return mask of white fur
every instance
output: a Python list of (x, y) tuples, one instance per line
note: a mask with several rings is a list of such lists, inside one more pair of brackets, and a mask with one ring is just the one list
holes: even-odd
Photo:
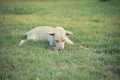
[(38, 27), (34, 28), (26, 33), (25, 35), (27, 35), (27, 39), (25, 40), (21, 40), (20, 44), (18, 45), (20, 46), (28, 40), (32, 40), (36, 41), (41, 40), (46, 40), (50, 43), (48, 44), (54, 48), (52, 49), (59, 50), (63, 50), (64, 48), (64, 43), (70, 44), (74, 44), (73, 43), (66, 35), (69, 35), (74, 34), (72, 32), (64, 30), (62, 27), (58, 27), (54, 28), (47, 26), (40, 26), (42, 27)]

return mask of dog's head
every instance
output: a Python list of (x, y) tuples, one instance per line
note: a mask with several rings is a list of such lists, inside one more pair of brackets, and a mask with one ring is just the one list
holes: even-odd
[(64, 30), (65, 29), (61, 27), (57, 27), (53, 30), (55, 31), (48, 32), (50, 36), (51, 34), (54, 38), (55, 46), (58, 50), (63, 50), (64, 49), (64, 45), (66, 40), (66, 36), (69, 35), (74, 34), (72, 32)]

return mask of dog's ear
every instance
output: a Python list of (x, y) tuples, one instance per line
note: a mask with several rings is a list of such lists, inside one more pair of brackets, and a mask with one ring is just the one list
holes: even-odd
[(66, 35), (69, 35), (73, 34), (71, 31), (66, 31)]
[(48, 32), (48, 34), (53, 36), (54, 34), (54, 32)]

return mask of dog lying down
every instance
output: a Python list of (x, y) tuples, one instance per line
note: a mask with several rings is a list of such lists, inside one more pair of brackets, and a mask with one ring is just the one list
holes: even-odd
[(38, 41), (39, 40), (47, 40), (48, 41), (50, 46), (55, 50), (58, 50), (59, 51), (64, 49), (64, 45), (65, 43), (69, 44), (73, 44), (73, 42), (66, 36), (73, 34), (72, 32), (65, 30), (63, 29), (65, 28), (59, 27), (53, 28), (49, 26), (42, 26), (34, 28), (33, 29), (29, 31), (25, 34), (26, 36), (26, 40), (21, 40), (20, 44), (18, 45), (20, 46), (27, 41), (30, 40)]

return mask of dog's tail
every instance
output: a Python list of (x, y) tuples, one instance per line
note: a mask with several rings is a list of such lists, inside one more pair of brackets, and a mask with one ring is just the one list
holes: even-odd
[(23, 40), (20, 41), (19, 46), (20, 46), (27, 41), (27, 35), (24, 35)]

